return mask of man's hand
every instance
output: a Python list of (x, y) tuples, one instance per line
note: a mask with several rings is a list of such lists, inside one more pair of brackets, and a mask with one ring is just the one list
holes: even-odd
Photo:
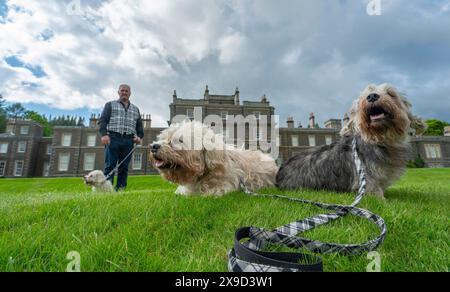
[(103, 136), (101, 138), (101, 143), (106, 146), (110, 144), (110, 137), (107, 135)]
[(141, 145), (142, 139), (140, 137), (136, 136), (135, 136), (133, 140), (135, 144), (139, 145), (140, 143)]

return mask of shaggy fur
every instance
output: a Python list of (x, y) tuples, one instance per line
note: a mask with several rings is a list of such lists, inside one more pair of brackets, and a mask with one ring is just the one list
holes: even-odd
[(103, 172), (99, 170), (95, 170), (91, 172), (88, 175), (84, 176), (84, 180), (85, 184), (92, 186), (92, 191), (107, 192), (111, 192), (113, 191), (113, 187), (110, 181), (105, 179), (106, 178)]
[[(154, 167), (158, 170), (163, 178), (180, 186), (176, 189), (177, 194), (187, 195), (192, 193), (211, 195), (221, 195), (239, 189), (240, 180), (242, 180), (246, 187), (253, 190), (274, 186), (277, 167), (273, 158), (259, 151), (240, 150), (231, 145), (224, 145), (222, 135), (215, 135), (211, 129), (198, 122), (185, 122), (173, 125), (158, 136), (158, 141), (152, 144), (152, 149), (149, 158)], [(206, 142), (214, 143), (214, 149), (205, 146)], [(195, 142), (198, 147), (193, 148)]]
[(357, 138), (357, 151), (365, 167), (367, 180), (367, 191), (383, 198), (385, 189), (394, 183), (405, 172), (409, 150), (408, 134), (412, 127), (417, 135), (421, 133), (426, 129), (424, 123), (410, 112), (411, 105), (403, 95), (390, 85), (384, 84), (379, 86), (369, 85), (354, 103), (350, 111), (350, 121), (341, 131), (342, 138), (337, 142), (331, 145), (314, 148), (291, 158), (284, 163), (277, 174), (276, 181), (277, 186), (282, 189), (295, 189), (306, 188), (344, 192), (357, 191), (359, 182), (354, 163), (351, 146), (353, 138)]

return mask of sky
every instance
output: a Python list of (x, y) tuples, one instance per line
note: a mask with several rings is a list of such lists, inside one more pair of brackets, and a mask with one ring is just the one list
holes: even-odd
[(211, 94), (233, 94), (238, 85), (241, 100), (258, 101), (264, 93), (283, 122), (292, 115), (297, 123), (307, 124), (310, 111), (314, 113), (320, 124), (331, 118), (341, 118), (361, 92), (369, 84), (390, 83), (406, 94), (413, 105), (413, 112), (427, 119), (435, 118), (450, 121), (450, 0), (312, 0), (153, 0), (145, 1), (117, 0), (104, 1), (90, 0), (43, 1), (0, 0), (0, 93), (9, 103), (20, 102), (27, 108), (52, 116), (62, 114), (89, 116), (93, 113), (100, 113), (105, 102), (116, 99), (119, 84), (126, 83), (132, 86), (131, 101), (138, 105), (142, 113), (151, 114), (154, 126), (166, 126), (174, 89), (180, 98), (202, 98), (207, 84)]

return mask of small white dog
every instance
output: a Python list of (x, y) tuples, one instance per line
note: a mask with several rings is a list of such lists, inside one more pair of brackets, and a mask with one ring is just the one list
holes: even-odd
[(234, 145), (228, 145), (223, 142), (223, 136), (214, 134), (213, 130), (199, 122), (184, 122), (179, 124), (173, 124), (158, 136), (158, 141), (152, 144), (151, 151), (149, 158), (153, 165), (160, 173), (163, 178), (179, 185), (176, 194), (187, 195), (195, 193), (210, 195), (220, 195), (240, 189), (240, 181), (248, 188), (252, 190), (274, 186), (277, 167), (273, 158), (259, 151), (237, 149)]
[(88, 175), (84, 176), (84, 180), (85, 184), (92, 186), (92, 191), (96, 192), (111, 192), (113, 191), (113, 187), (110, 181), (105, 179), (106, 178), (103, 172), (99, 170), (95, 170), (91, 172)]

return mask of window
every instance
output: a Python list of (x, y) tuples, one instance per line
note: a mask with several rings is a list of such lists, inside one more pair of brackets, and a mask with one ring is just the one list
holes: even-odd
[(6, 129), (6, 133), (12, 133), (10, 134), (14, 133), (14, 125), (8, 125)]
[(26, 151), (27, 142), (25, 141), (19, 141), (18, 144), (18, 148), (17, 152), (20, 153), (25, 153)]
[(294, 135), (290, 138), (292, 139), (292, 146), (294, 147), (298, 147), (299, 145), (299, 137), (300, 136)]
[(439, 144), (427, 144), (423, 145), (425, 146), (426, 157), (432, 159), (442, 158), (441, 152), (441, 148)]
[(142, 168), (142, 153), (134, 153), (133, 157), (132, 168), (134, 170), (141, 170)]
[(43, 175), (44, 177), (48, 177), (49, 175), (50, 166), (49, 162), (44, 162), (43, 171)]
[(227, 129), (224, 129), (223, 132), (223, 142), (226, 143), (228, 142), (230, 133), (229, 132)]
[(60, 153), (59, 155), (58, 170), (62, 172), (68, 171), (69, 167), (70, 157), (70, 153)]
[(220, 113), (221, 115), (222, 120), (227, 120), (228, 112), (227, 111), (223, 111)]
[(84, 158), (84, 170), (86, 171), (90, 171), (94, 170), (95, 166), (95, 153), (85, 153)]
[(0, 154), (6, 154), (8, 151), (8, 143), (0, 143)]
[(23, 135), (28, 135), (29, 133), (29, 126), (21, 126), (20, 129), (20, 134)]
[(71, 146), (71, 142), (72, 134), (68, 133), (63, 133), (62, 136), (62, 146), (67, 147)]
[(47, 145), (46, 153), (47, 155), (51, 155), (52, 149), (51, 145), (49, 145), (51, 144)]
[(260, 141), (267, 141), (268, 136), (267, 133), (269, 130), (264, 127), (259, 126), (261, 127), (258, 128), (257, 135), (257, 140)]
[(332, 143), (332, 136), (327, 135), (326, 137), (325, 135), (325, 141), (326, 145), (331, 145)]
[(192, 120), (193, 118), (194, 120), (194, 110), (192, 109), (187, 109), (187, 114), (186, 114), (188, 118)]
[(223, 134), (224, 138), (224, 142), (227, 143), (234, 144), (235, 139), (234, 132), (234, 125), (233, 127), (227, 128), (225, 128)]
[(96, 134), (90, 134), (89, 136), (88, 134), (87, 141), (87, 146), (90, 147), (95, 147), (96, 145), (96, 141), (97, 137)]
[(308, 140), (309, 138), (309, 146), (316, 146), (316, 139), (314, 135), (309, 135)]
[(5, 175), (6, 163), (5, 161), (0, 161), (0, 176), (4, 176)]
[(23, 168), (24, 162), (22, 161), (15, 161), (14, 176), (22, 176), (23, 172)]

